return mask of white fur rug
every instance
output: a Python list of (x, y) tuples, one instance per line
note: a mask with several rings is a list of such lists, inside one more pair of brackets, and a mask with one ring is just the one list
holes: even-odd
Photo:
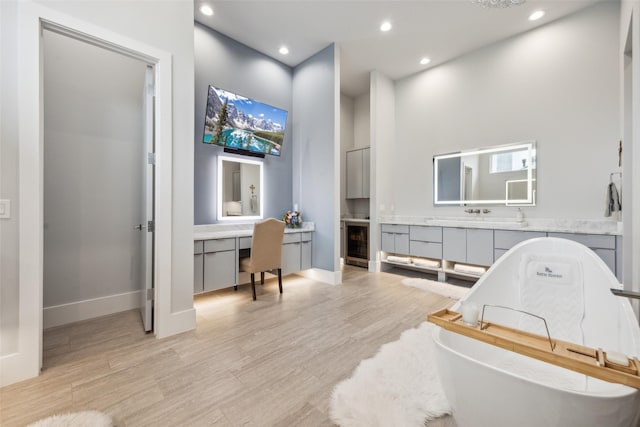
[(351, 427), (400, 426), (404, 427), (423, 426), (426, 421), (448, 414), (451, 410), (443, 391), (433, 363), (434, 342), (431, 335), (435, 325), (424, 322), (419, 327), (403, 332), (399, 340), (382, 346), (374, 357), (361, 362), (350, 379), (341, 382), (334, 388), (330, 404), (330, 416), (335, 423), (343, 427)]
[(110, 416), (104, 413), (96, 411), (83, 411), (81, 412), (55, 415), (31, 424), (27, 427), (113, 427), (113, 422)]
[(462, 286), (458, 286), (449, 284), (426, 279), (414, 278), (406, 278), (402, 280), (402, 284), (421, 289), (455, 299), (460, 299), (466, 295), (469, 292), (470, 288), (466, 288)]

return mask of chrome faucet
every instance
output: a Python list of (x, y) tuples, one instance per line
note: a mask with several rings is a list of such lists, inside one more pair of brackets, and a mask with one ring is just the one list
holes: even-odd
[(480, 213), (480, 209), (468, 209), (464, 211), (467, 213), (472, 214), (478, 214)]
[(483, 215), (484, 214), (487, 214), (491, 212), (490, 210), (485, 208), (485, 209), (482, 210)]

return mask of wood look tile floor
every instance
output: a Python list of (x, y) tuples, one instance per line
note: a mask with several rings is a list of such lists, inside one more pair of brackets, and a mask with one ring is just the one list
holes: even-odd
[[(138, 312), (130, 311), (46, 330), (44, 334), (44, 369), (39, 377), (0, 389), (0, 423), (3, 427), (23, 426), (52, 414), (92, 409), (110, 413), (118, 426), (333, 426), (329, 414), (329, 401), (333, 387), (351, 374), (360, 361), (374, 355), (382, 344), (397, 340), (402, 332), (421, 324), (428, 312), (450, 305), (454, 300), (400, 284), (403, 276), (391, 273), (368, 273), (363, 269), (346, 266), (343, 272), (343, 285), (331, 286), (293, 275), (283, 278), (284, 294), (279, 296), (276, 279), (268, 280), (263, 287), (257, 285), (258, 299), (252, 302), (250, 287), (246, 285), (196, 297), (197, 330), (160, 340), (143, 332)], [(456, 425), (449, 416), (429, 423), (430, 427)]]

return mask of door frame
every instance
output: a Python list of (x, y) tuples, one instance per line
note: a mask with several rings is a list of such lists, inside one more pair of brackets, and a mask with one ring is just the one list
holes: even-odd
[(89, 43), (140, 59), (154, 65), (156, 84), (155, 115), (156, 157), (155, 205), (156, 223), (154, 275), (156, 279), (154, 293), (154, 321), (156, 337), (171, 335), (171, 321), (172, 173), (172, 58), (170, 53), (48, 8), (40, 4), (22, 1), (19, 5), (19, 35), (20, 41), (18, 96), (19, 102), (19, 142), (19, 281), (18, 348), (16, 353), (0, 358), (0, 385), (8, 384), (38, 375), (42, 364), (43, 304), (43, 92), (42, 28), (54, 29)]

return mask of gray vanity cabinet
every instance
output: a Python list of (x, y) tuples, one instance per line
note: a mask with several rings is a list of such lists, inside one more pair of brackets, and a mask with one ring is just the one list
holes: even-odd
[(381, 247), (382, 251), (396, 254), (407, 255), (410, 253), (409, 246), (409, 225), (391, 224), (381, 224)]
[(223, 239), (204, 240), (204, 274), (203, 287), (205, 292), (224, 288), (235, 285), (236, 281), (237, 264), (236, 249), (236, 238), (227, 238)]
[(427, 258), (438, 259), (442, 259), (442, 227), (411, 225), (410, 227), (409, 240), (409, 252), (411, 256), (423, 257)]
[(466, 262), (466, 250), (467, 246), (466, 237), (466, 229), (462, 228), (451, 228), (445, 227), (443, 230), (443, 259), (455, 262)]
[(301, 239), (301, 233), (292, 233), (283, 235), (282, 260), (282, 275), (286, 275), (300, 270), (301, 260), (301, 248), (302, 244)]
[(204, 268), (204, 254), (203, 241), (199, 240), (194, 242), (194, 293), (199, 293), (203, 292)]
[(467, 229), (466, 244), (467, 242), (467, 263), (485, 266), (489, 266), (493, 264), (494, 240), (494, 231), (486, 229)]
[(312, 235), (310, 231), (301, 233), (301, 259), (300, 270), (304, 270), (312, 268)]
[(486, 266), (490, 266), (493, 262), (493, 230), (480, 229), (448, 228), (443, 228), (443, 253), (442, 258), (448, 261), (465, 263)]
[(596, 235), (588, 234), (566, 233), (549, 232), (548, 237), (562, 238), (578, 242), (592, 249), (605, 263), (614, 273), (617, 272), (616, 264), (616, 236), (612, 235)]
[(523, 241), (534, 238), (547, 236), (547, 232), (529, 231), (501, 230), (494, 230), (494, 261), (496, 261), (510, 249), (517, 244)]

